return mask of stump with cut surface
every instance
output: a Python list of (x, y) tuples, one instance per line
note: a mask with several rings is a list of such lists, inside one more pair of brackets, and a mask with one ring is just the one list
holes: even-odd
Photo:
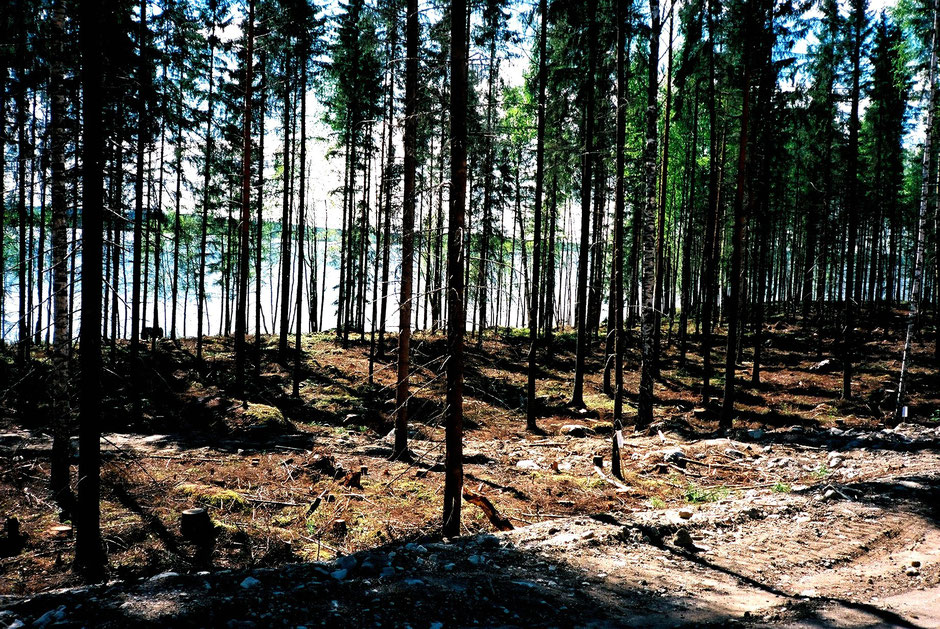
[(187, 540), (196, 544), (203, 545), (212, 541), (214, 527), (207, 511), (203, 508), (191, 508), (183, 511), (180, 520), (180, 528), (182, 536)]

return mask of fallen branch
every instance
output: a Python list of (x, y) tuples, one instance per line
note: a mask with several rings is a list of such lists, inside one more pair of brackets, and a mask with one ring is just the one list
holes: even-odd
[(292, 506), (306, 506), (301, 503), (291, 502), (277, 501), (265, 499), (255, 498), (245, 496), (245, 500), (250, 502), (260, 504), (267, 504), (277, 506), (281, 506), (285, 507)]
[(514, 527), (507, 518), (502, 517), (488, 498), (466, 487), (463, 489), (463, 498), (469, 502), (479, 507), (484, 513), (496, 529), (500, 531), (506, 531), (513, 530)]
[(696, 478), (702, 478), (704, 475), (692, 472), (672, 463), (665, 463), (668, 467), (684, 474), (685, 475)]

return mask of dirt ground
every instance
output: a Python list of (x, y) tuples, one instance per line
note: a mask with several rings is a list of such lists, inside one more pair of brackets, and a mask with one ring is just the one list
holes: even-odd
[[(900, 360), (900, 338), (877, 320), (863, 330), (855, 401), (839, 401), (841, 371), (810, 332), (783, 321), (768, 327), (761, 385), (743, 384), (734, 432), (718, 437), (711, 409), (700, 407), (696, 394), (700, 368), (693, 344), (686, 366), (669, 350), (657, 390), (656, 424), (648, 433), (625, 433), (622, 483), (610, 475), (611, 400), (603, 393), (603, 354), (589, 360), (585, 413), (564, 407), (574, 363), (572, 337), (561, 334), (540, 376), (541, 434), (524, 431), (525, 342), (521, 334), (495, 334), (469, 353), (465, 485), (490, 500), (516, 529), (498, 533), (479, 507), (464, 502), (464, 537), (441, 541), (443, 338), (418, 335), (415, 341), (413, 463), (389, 462), (394, 385), (393, 337), (369, 382), (368, 341), (343, 349), (325, 334), (305, 337), (306, 362), (300, 401), (290, 398), (290, 371), (276, 360), (276, 339), (266, 339), (261, 369), (247, 390), (248, 406), (232, 396), (230, 345), (217, 338), (207, 343), (207, 365), (196, 364), (190, 344), (165, 342), (147, 358), (143, 416), (134, 419), (121, 346), (109, 361), (102, 513), (112, 582), (83, 588), (69, 569), (73, 540), (45, 488), (50, 442), (44, 430), (43, 407), (15, 389), (0, 397), (0, 515), (17, 518), (26, 537), (15, 553), (0, 560), (0, 626), (160, 625), (221, 626), (377, 625), (444, 626), (685, 626), (940, 626), (940, 421), (940, 393), (931, 344), (917, 346), (909, 418), (900, 426), (890, 422), (886, 403)], [(218, 532), (210, 552), (196, 548), (180, 535), (179, 513), (195, 505), (207, 508)], [(636, 356), (629, 357), (626, 390), (636, 391)]]

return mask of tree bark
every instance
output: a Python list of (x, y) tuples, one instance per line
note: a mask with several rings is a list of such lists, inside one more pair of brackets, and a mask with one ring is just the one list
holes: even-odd
[(637, 429), (644, 429), (652, 423), (655, 397), (653, 388), (655, 353), (654, 348), (656, 317), (654, 312), (655, 268), (654, 214), (657, 208), (657, 163), (658, 76), (659, 42), (661, 26), (658, 0), (650, 0), (650, 11), (651, 19), (649, 43), (646, 125), (644, 153), (645, 202), (643, 206), (642, 239), (643, 257), (642, 261), (641, 312), (641, 376), (639, 390)]
[(585, 359), (590, 342), (587, 329), (587, 311), (588, 263), (590, 239), (590, 226), (591, 190), (594, 143), (594, 121), (597, 20), (595, 14), (598, 0), (590, 0), (587, 13), (589, 21), (587, 37), (589, 64), (587, 77), (583, 84), (586, 92), (584, 147), (582, 158), (580, 190), (581, 194), (581, 227), (578, 269), (576, 312), (577, 326), (576, 367), (574, 384), (570, 405), (576, 408), (584, 408), (583, 394), (585, 370)]
[(244, 93), (242, 143), (241, 214), (239, 224), (239, 233), (240, 237), (239, 250), (238, 298), (235, 327), (235, 374), (237, 393), (244, 394), (245, 367), (247, 347), (246, 338), (247, 332), (248, 278), (250, 266), (251, 196), (251, 134), (254, 40), (254, 20), (255, 0), (248, 0), (248, 8), (247, 25), (245, 29), (246, 47), (245, 54)]
[(451, 176), (447, 255), (448, 297), (448, 346), (445, 441), (445, 482), (442, 532), (445, 537), (454, 537), (460, 534), (463, 475), (463, 395), (464, 339), (466, 316), (464, 300), (464, 253), (463, 249), (466, 200), (467, 166), (467, 112), (468, 58), (466, 45), (468, 12), (466, 0), (454, 0), (451, 4)]
[(940, 45), (940, 1), (932, 0), (932, 19), (931, 52), (928, 80), (928, 88), (930, 96), (925, 127), (925, 137), (922, 164), (922, 178), (919, 205), (914, 266), (911, 298), (907, 321), (904, 348), (899, 376), (898, 395), (894, 418), (899, 421), (903, 418), (909, 384), (908, 373), (912, 359), (912, 342), (916, 321), (920, 313), (920, 296), (923, 282), (924, 262), (924, 244), (929, 203), (935, 191), (931, 176), (935, 161), (933, 141), (935, 117), (940, 100), (940, 89), (937, 82), (938, 60)]
[(82, 210), (82, 323), (80, 337), (81, 374), (78, 483), (78, 498), (75, 516), (76, 534), (74, 566), (87, 582), (97, 582), (104, 578), (106, 558), (100, 531), (100, 410), (101, 337), (99, 329), (101, 315), (102, 259), (102, 147), (102, 59), (101, 46), (104, 36), (101, 21), (107, 13), (103, 0), (81, 0), (79, 17), (82, 60), (81, 78), (82, 94)]

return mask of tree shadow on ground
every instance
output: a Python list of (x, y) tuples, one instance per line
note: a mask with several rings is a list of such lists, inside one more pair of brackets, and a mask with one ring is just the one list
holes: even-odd
[[(0, 601), (13, 615), (29, 624), (48, 611), (59, 609), (71, 625), (92, 624), (98, 627), (159, 627), (309, 625), (332, 626), (490, 626), (681, 627), (767, 625), (725, 602), (721, 597), (698, 593), (695, 587), (667, 587), (634, 578), (637, 573), (627, 567), (623, 576), (591, 573), (535, 547), (521, 547), (488, 534), (441, 545), (431, 538), (420, 545), (392, 544), (327, 563), (288, 564), (277, 568), (166, 576), (155, 580), (109, 584)], [(810, 599), (794, 596), (701, 557), (652, 540), (657, 553), (689, 564), (696, 573), (763, 595), (764, 601), (749, 603), (754, 611), (769, 611), (786, 615), (778, 620), (826, 626), (821, 610), (845, 610), (873, 621), (901, 627), (915, 627), (902, 616), (870, 605), (826, 597)], [(596, 518), (599, 523), (616, 527), (621, 524), (609, 516)], [(779, 602), (768, 607), (767, 594)]]

